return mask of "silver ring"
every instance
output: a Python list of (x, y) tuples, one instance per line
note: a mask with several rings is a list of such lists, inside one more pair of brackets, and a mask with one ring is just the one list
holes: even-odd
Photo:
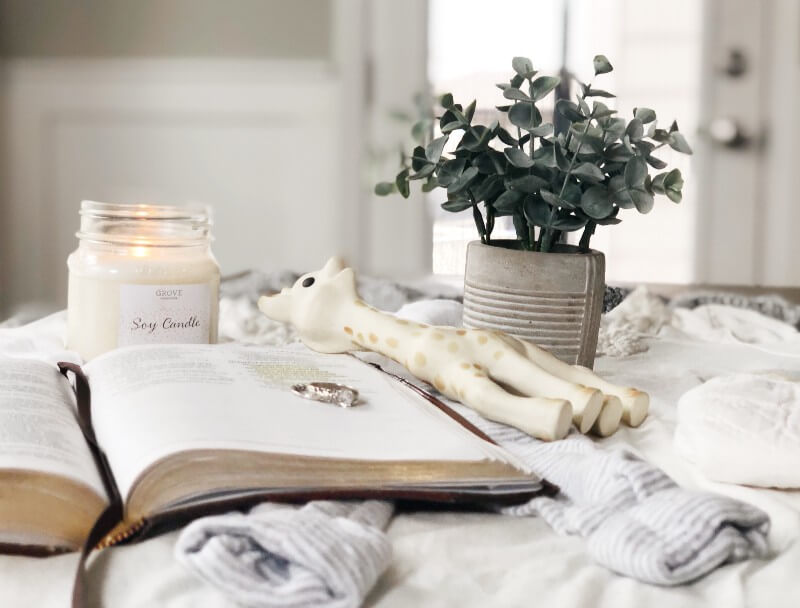
[(352, 407), (358, 405), (359, 394), (357, 390), (346, 385), (327, 382), (312, 382), (305, 384), (297, 384), (292, 386), (292, 392), (297, 395), (304, 398), (321, 402), (333, 404), (345, 408)]

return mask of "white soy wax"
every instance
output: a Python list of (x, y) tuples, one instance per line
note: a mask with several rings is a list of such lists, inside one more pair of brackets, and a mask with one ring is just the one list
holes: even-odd
[(182, 207), (158, 205), (125, 205), (82, 201), (81, 206), (81, 228), (78, 233), (79, 247), (69, 256), (68, 323), (67, 346), (87, 361), (117, 347), (136, 344), (169, 343), (216, 343), (218, 326), (219, 267), (210, 249), (210, 224), (208, 210), (202, 207)]

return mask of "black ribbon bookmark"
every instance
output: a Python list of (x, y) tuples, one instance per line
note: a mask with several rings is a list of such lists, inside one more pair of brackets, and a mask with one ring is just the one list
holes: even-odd
[(88, 381), (80, 366), (67, 362), (59, 362), (58, 367), (61, 373), (69, 379), (71, 378), (77, 402), (78, 422), (100, 473), (106, 493), (109, 499), (109, 504), (101, 514), (93, 526), (82, 548), (73, 585), (72, 608), (83, 608), (89, 605), (86, 590), (86, 563), (92, 551), (112, 530), (123, 519), (123, 507), (120, 495), (106, 457), (96, 439), (91, 420), (91, 394)]

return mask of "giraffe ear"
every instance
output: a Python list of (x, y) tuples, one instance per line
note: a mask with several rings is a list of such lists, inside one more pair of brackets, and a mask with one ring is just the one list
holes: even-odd
[(287, 288), (280, 293), (272, 296), (263, 296), (258, 299), (258, 308), (269, 318), (276, 321), (285, 322), (290, 322), (290, 316), (291, 294)]
[(346, 268), (344, 261), (339, 256), (334, 256), (329, 259), (321, 271), (319, 272), (319, 276), (325, 278), (332, 277), (340, 272)]

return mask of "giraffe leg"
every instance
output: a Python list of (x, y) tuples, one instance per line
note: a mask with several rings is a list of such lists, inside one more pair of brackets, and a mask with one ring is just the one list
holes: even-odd
[(622, 403), (618, 397), (612, 395), (610, 396), (605, 396), (600, 414), (591, 429), (591, 432), (601, 437), (605, 437), (609, 436), (618, 430), (620, 423), (623, 411)]
[(538, 397), (566, 399), (571, 402), (574, 421), (583, 434), (589, 431), (600, 413), (604, 395), (598, 390), (556, 376), (511, 348), (505, 348), (500, 358), (496, 357), (489, 367), (489, 373), (492, 378), (523, 394)]
[(519, 341), (524, 347), (526, 357), (547, 371), (565, 380), (600, 389), (604, 394), (618, 397), (622, 405), (622, 421), (633, 427), (639, 426), (647, 415), (649, 407), (649, 395), (634, 388), (617, 386), (601, 378), (585, 367), (570, 365), (559, 360), (545, 350), (524, 340)]
[(567, 435), (572, 421), (572, 408), (569, 401), (561, 399), (522, 397), (512, 394), (495, 384), (485, 373), (456, 370), (452, 375), (452, 389), (448, 390), (448, 394), (456, 393), (461, 402), (488, 419), (510, 425), (540, 439), (549, 441), (561, 439)]

